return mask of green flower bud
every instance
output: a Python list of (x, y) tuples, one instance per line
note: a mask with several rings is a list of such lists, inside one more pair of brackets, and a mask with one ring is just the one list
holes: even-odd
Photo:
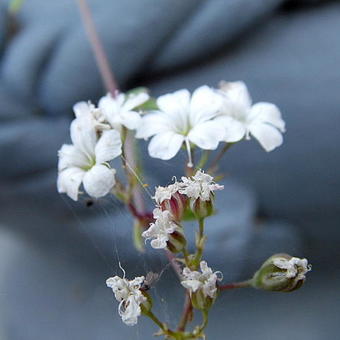
[(309, 266), (307, 259), (302, 259), (285, 254), (275, 254), (265, 261), (258, 271), (255, 274), (251, 281), (251, 285), (255, 288), (271, 291), (275, 291), (290, 292), (301, 287), (305, 280), (305, 274), (312, 269), (310, 264)]
[(199, 219), (205, 218), (212, 215), (214, 211), (214, 207), (213, 196), (212, 194), (210, 200), (201, 200), (200, 198), (191, 201), (190, 206), (195, 216)]

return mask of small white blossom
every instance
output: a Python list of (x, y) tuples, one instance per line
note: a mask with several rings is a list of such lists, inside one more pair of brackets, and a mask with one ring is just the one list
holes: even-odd
[(184, 89), (168, 94), (161, 96), (157, 99), (157, 103), (159, 110), (143, 117), (142, 122), (137, 131), (136, 137), (147, 139), (153, 136), (149, 144), (148, 149), (150, 156), (164, 160), (168, 160), (174, 157), (178, 152), (184, 142), (188, 151), (189, 161), (188, 166), (192, 166), (190, 143), (192, 143), (203, 149), (209, 150), (213, 150), (217, 148), (219, 142), (223, 140), (224, 130), (220, 125), (212, 120), (216, 115), (221, 105), (221, 98), (211, 89), (207, 86), (202, 86), (194, 91), (191, 97), (188, 90)]
[(79, 102), (74, 105), (73, 108), (74, 113), (77, 119), (78, 118), (82, 118), (86, 117), (91, 120), (97, 132), (98, 131), (109, 130), (112, 128), (111, 127), (105, 119), (105, 118), (100, 109), (95, 107), (91, 102), (87, 102), (83, 101), (84, 102)]
[(149, 96), (146, 92), (142, 92), (137, 94), (126, 95), (122, 93), (117, 94), (117, 97), (112, 97), (110, 93), (101, 98), (98, 105), (103, 114), (105, 118), (110, 124), (114, 128), (120, 131), (122, 125), (131, 130), (135, 130), (140, 125), (141, 119), (140, 114), (134, 110), (144, 103), (149, 100)]
[(167, 200), (170, 200), (173, 195), (179, 191), (180, 186), (181, 185), (177, 182), (174, 183), (169, 185), (165, 187), (160, 186), (156, 187), (155, 194), (154, 198), (158, 206), (159, 205), (164, 201)]
[(107, 279), (106, 284), (109, 288), (111, 288), (114, 294), (116, 299), (119, 303), (118, 311), (124, 323), (130, 326), (136, 325), (138, 317), (141, 315), (141, 309), (140, 305), (148, 300), (146, 298), (142, 293), (140, 289), (144, 281), (144, 276), (138, 277), (130, 281), (124, 278), (121, 278), (118, 276)]
[(278, 268), (286, 270), (285, 276), (288, 278), (296, 278), (297, 282), (299, 280), (303, 280), (305, 279), (305, 275), (309, 270), (310, 272), (311, 268), (308, 264), (308, 262), (306, 258), (302, 259), (294, 257), (290, 258), (289, 260), (285, 258), (281, 257), (280, 258), (276, 258), (273, 260), (273, 264)]
[(197, 271), (193, 271), (186, 267), (184, 268), (182, 273), (183, 277), (181, 283), (185, 288), (190, 290), (193, 294), (199, 290), (202, 291), (205, 297), (215, 298), (217, 290), (217, 281), (222, 281), (221, 272), (213, 272), (211, 268), (206, 264), (208, 263), (204, 261), (200, 261), (200, 268), (201, 272)]
[(255, 137), (267, 152), (271, 151), (282, 144), (283, 140), (282, 133), (285, 132), (285, 122), (281, 119), (281, 114), (277, 106), (273, 104), (265, 102), (260, 102), (252, 105), (252, 101), (247, 88), (243, 82), (240, 81), (236, 82), (222, 82), (220, 93), (224, 99), (220, 115), (216, 120), (225, 127), (225, 134), (224, 141), (229, 142), (237, 142), (245, 137), (249, 140), (250, 134)]
[(110, 168), (108, 163), (121, 154), (121, 140), (119, 132), (112, 130), (103, 131), (102, 135), (98, 137), (92, 118), (87, 115), (83, 115), (72, 121), (70, 129), (72, 145), (64, 144), (58, 153), (59, 157), (58, 168), (58, 176), (57, 185), (59, 193), (65, 193), (71, 198), (76, 201), (78, 198), (80, 184), (82, 183), (86, 192), (91, 196), (96, 198), (104, 196), (109, 193), (115, 183), (115, 170)]
[(179, 190), (179, 192), (186, 195), (190, 198), (196, 199), (200, 198), (203, 201), (207, 201), (211, 199), (211, 195), (213, 191), (217, 190), (221, 190), (225, 187), (223, 185), (219, 185), (213, 182), (213, 177), (208, 174), (206, 174), (199, 169), (194, 176), (190, 178), (182, 177), (182, 184)]
[(153, 214), (156, 222), (150, 224), (150, 226), (147, 230), (142, 233), (142, 236), (147, 240), (152, 238), (151, 245), (154, 249), (161, 249), (167, 247), (167, 243), (171, 234), (178, 228), (177, 224), (173, 222), (172, 217), (170, 212), (166, 210), (164, 211), (158, 208), (153, 210)]

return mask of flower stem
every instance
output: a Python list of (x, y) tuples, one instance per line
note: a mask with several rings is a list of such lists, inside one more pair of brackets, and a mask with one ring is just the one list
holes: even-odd
[(207, 169), (207, 173), (214, 173), (217, 169), (219, 161), (223, 158), (224, 155), (228, 150), (234, 143), (226, 143), (225, 145), (218, 154), (212, 162), (208, 170)]
[(97, 33), (91, 12), (86, 0), (76, 0), (78, 5), (79, 9), (88, 38), (96, 59), (96, 62), (104, 84), (106, 89), (106, 90), (110, 92), (112, 96), (115, 96), (118, 89), (118, 87), (112, 72), (110, 68), (109, 63), (102, 44)]
[(218, 288), (220, 291), (229, 290), (237, 288), (243, 288), (250, 287), (251, 285), (251, 280), (249, 280), (245, 281), (232, 283), (227, 284), (218, 286)]
[(190, 297), (190, 296), (187, 290), (184, 304), (182, 316), (178, 326), (178, 331), (184, 332), (188, 321), (192, 319), (193, 308)]
[(197, 269), (201, 260), (203, 254), (204, 248), (204, 243), (205, 239), (204, 234), (204, 218), (200, 218), (199, 221), (199, 231), (197, 235), (196, 244), (197, 251), (194, 259), (194, 265), (195, 269)]

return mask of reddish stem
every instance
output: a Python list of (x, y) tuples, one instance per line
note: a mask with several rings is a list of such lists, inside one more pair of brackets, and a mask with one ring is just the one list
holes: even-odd
[(250, 285), (250, 281), (242, 281), (244, 282), (239, 282), (226, 284), (224, 285), (218, 286), (218, 289), (222, 291), (224, 290), (228, 290), (238, 288), (242, 288), (249, 287)]
[(188, 322), (192, 317), (193, 308), (190, 297), (190, 296), (187, 290), (186, 292), (186, 296), (184, 304), (182, 316), (180, 322), (179, 321), (178, 331), (184, 332), (187, 324)]
[(110, 92), (112, 96), (115, 96), (118, 89), (117, 84), (115, 80), (102, 44), (97, 33), (91, 12), (86, 0), (76, 0), (78, 4), (80, 12), (82, 18), (86, 33), (90, 42), (101, 76), (105, 86), (106, 90)]

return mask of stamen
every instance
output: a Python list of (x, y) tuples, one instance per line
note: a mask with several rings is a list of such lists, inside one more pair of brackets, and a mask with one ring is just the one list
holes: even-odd
[(188, 161), (187, 166), (191, 168), (193, 167), (192, 157), (190, 143), (188, 138), (185, 139), (185, 140), (188, 156)]

